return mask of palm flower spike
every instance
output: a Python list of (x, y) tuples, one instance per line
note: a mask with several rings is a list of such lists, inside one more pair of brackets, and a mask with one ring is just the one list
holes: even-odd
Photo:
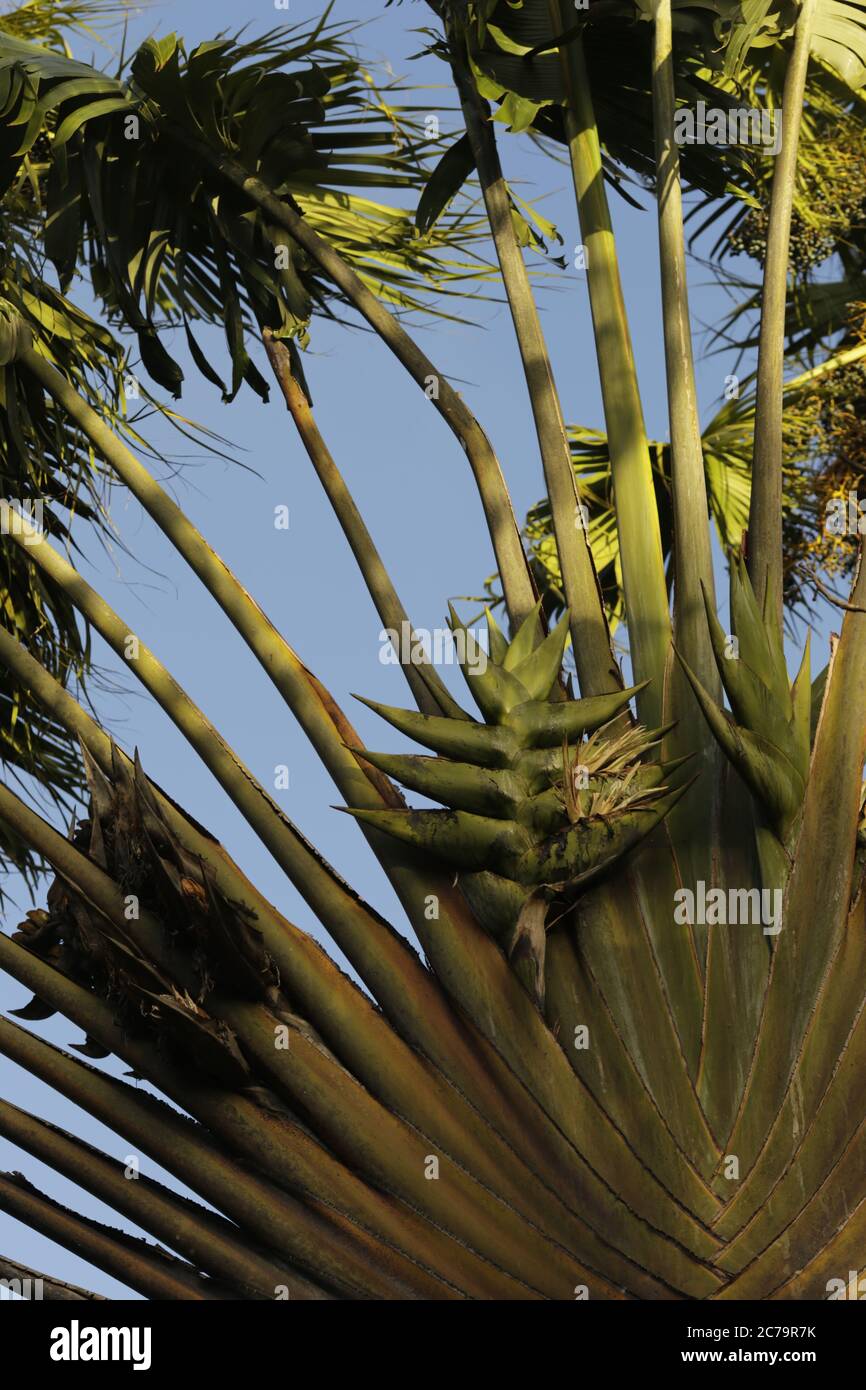
[[(554, 901), (568, 905), (659, 824), (690, 784), (668, 787), (664, 778), (685, 760), (665, 764), (644, 759), (667, 730), (649, 731), (629, 720), (628, 703), (642, 686), (580, 699), (553, 700), (568, 636), (568, 612), (539, 646), (533, 648), (538, 609), (530, 614), (509, 643), (488, 611), (488, 650), (449, 609), (460, 668), (483, 718), (433, 716), (362, 701), (398, 730), (432, 751), (435, 756), (358, 752), (356, 756), (412, 790), (441, 803), (442, 809), (348, 810), (361, 821), (442, 862), (456, 874), (474, 913), (502, 946), (540, 1006), (543, 1001), (543, 963), (548, 909)], [(572, 763), (569, 740), (577, 740)]]

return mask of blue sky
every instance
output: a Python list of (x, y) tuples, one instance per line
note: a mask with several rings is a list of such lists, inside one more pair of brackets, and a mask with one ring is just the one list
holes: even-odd
[[(356, 572), (350, 553), (277, 394), (266, 407), (246, 388), (229, 408), (188, 362), (182, 343), (171, 346), (187, 371), (182, 411), (231, 439), (245, 468), (206, 457), (172, 435), (161, 436), (174, 466), (161, 472), (176, 498), (307, 663), (344, 705), (370, 748), (395, 747), (394, 736), (350, 692), (397, 704), (408, 702), (400, 672), (380, 662), (379, 621)], [(416, 627), (441, 628), (449, 598), (479, 593), (494, 565), (466, 458), (424, 397), (372, 335), (316, 323), (306, 367), (320, 427), (369, 525)], [(395, 900), (351, 819), (331, 810), (338, 796), (295, 723), (241, 641), (137, 504), (117, 488), (111, 509), (122, 543), (111, 557), (87, 541), (84, 572), (175, 675), (262, 782), (271, 788), (276, 765), (289, 766), (290, 787), (278, 795), (286, 812), (346, 878), (397, 926), (403, 921)], [(428, 355), (460, 389), (495, 443), (519, 516), (542, 495), (541, 469), (506, 307), (491, 303), (471, 307), (478, 326), (441, 323), (416, 332)], [(142, 691), (100, 701), (102, 719), (125, 748), (139, 747), (146, 771), (227, 845), (242, 868), (288, 917), (320, 936), (305, 905), (174, 728)], [(654, 205), (638, 213), (613, 196), (613, 208), (647, 422), (651, 437), (666, 437), (667, 420)], [(590, 426), (603, 426), (584, 274), (553, 268), (542, 296), (543, 318), (567, 420)], [(319, 18), (314, 0), (292, 0), (288, 14), (268, 0), (178, 0), (139, 12), (131, 26), (131, 40), (174, 29), (192, 45), (247, 24), (252, 31)], [(336, 0), (335, 19), (368, 18), (362, 38), (365, 54), (429, 90), (431, 108), (444, 102), (444, 72), (433, 61), (409, 62), (422, 43), (410, 30), (427, 22), (426, 6), (413, 2), (385, 10), (364, 0)], [(503, 133), (501, 145), (506, 171), (526, 196), (547, 195), (541, 207), (560, 229), (567, 252), (579, 241), (567, 169)], [(130, 1146), (0, 1058), (0, 1094), (88, 1138), (117, 1158), (126, 1158)], [(109, 1279), (0, 1214), (0, 1252), (101, 1291), (129, 1296)], [(115, 1216), (1, 1140), (0, 1169), (20, 1168), (49, 1192), (113, 1223)], [(716, 324), (727, 301), (699, 266), (691, 274), (693, 317), (699, 350), (702, 326)], [(731, 357), (703, 355), (697, 373), (704, 420), (719, 405)], [(78, 1040), (73, 1026), (55, 1020), (36, 1028), (62, 1044)], [(0, 1008), (23, 1004), (24, 991), (0, 976)], [(289, 507), (289, 531), (274, 529), (274, 507)], [(216, 361), (225, 361), (219, 333), (206, 342)], [(110, 671), (118, 662), (98, 643), (96, 658)], [(32, 905), (23, 891), (13, 891), (22, 911)], [(145, 1157), (142, 1172), (158, 1175)]]

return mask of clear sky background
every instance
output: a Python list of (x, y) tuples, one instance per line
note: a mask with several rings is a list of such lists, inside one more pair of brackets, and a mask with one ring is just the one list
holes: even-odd
[[(400, 670), (380, 663), (379, 621), (277, 391), (265, 407), (246, 386), (231, 407), (195, 371), (178, 336), (170, 346), (188, 373), (180, 409), (232, 440), (243, 467), (209, 458), (173, 435), (159, 436), (174, 465), (160, 474), (178, 501), (307, 663), (342, 703), (370, 748), (397, 748), (397, 735), (349, 697), (351, 691), (394, 704), (410, 703)], [(442, 627), (449, 598), (480, 593), (494, 563), (465, 455), (421, 393), (372, 335), (317, 322), (305, 364), (320, 427), (361, 508), (416, 627)], [(290, 790), (275, 793), (287, 814), (367, 900), (402, 927), (402, 912), (353, 822), (331, 809), (339, 797), (289, 712), (223, 615), (133, 499), (116, 489), (111, 510), (122, 544), (109, 556), (86, 535), (84, 572), (177, 678), (262, 782), (272, 788), (276, 764), (289, 765)], [(490, 302), (470, 307), (476, 326), (440, 323), (415, 333), (430, 357), (464, 394), (497, 448), (519, 517), (543, 495), (540, 463), (507, 308)], [(247, 875), (292, 920), (323, 938), (310, 912), (187, 744), (143, 691), (99, 701), (105, 724), (125, 748), (139, 747), (146, 771), (223, 841)], [(647, 423), (651, 438), (667, 437), (667, 418), (654, 203), (644, 194), (645, 212), (632, 210), (614, 194), (612, 200)], [(552, 269), (542, 296), (544, 324), (567, 420), (603, 428), (585, 277), (581, 271)], [(255, 34), (282, 22), (305, 23), (321, 15), (316, 0), (291, 0), (289, 14), (268, 0), (176, 0), (139, 11), (129, 30), (135, 44), (151, 32), (178, 31), (189, 46), (246, 25)], [(365, 57), (430, 90), (431, 107), (452, 103), (442, 67), (431, 60), (409, 62), (423, 44), (411, 30), (429, 21), (425, 4), (409, 3), (387, 9), (368, 0), (335, 0), (334, 19), (368, 21), (360, 37)], [(568, 253), (580, 239), (567, 169), (502, 131), (500, 143), (506, 170), (524, 196), (546, 195), (542, 210), (559, 226)], [(91, 1140), (121, 1160), (132, 1151), (126, 1143), (0, 1057), (0, 1094)], [(0, 1213), (0, 1253), (117, 1297), (131, 1296), (109, 1279)], [(114, 1213), (0, 1139), (0, 1170), (20, 1169), (47, 1192), (116, 1225)], [(693, 319), (699, 351), (704, 326), (716, 324), (729, 301), (698, 265), (691, 272)], [(704, 421), (720, 403), (733, 358), (723, 355), (701, 357), (697, 375)], [(56, 1020), (30, 1026), (60, 1044), (81, 1040), (74, 1026)], [(128, 691), (131, 678), (97, 638), (96, 658)], [(26, 992), (0, 975), (0, 1009), (21, 1006)], [(226, 365), (224, 342), (217, 331), (202, 338), (218, 367)], [(274, 529), (274, 507), (290, 508), (290, 530)], [(20, 884), (10, 890), (22, 912), (33, 904)], [(825, 631), (813, 656), (816, 672), (824, 663)], [(460, 697), (459, 673), (442, 671)], [(142, 1172), (159, 1177), (157, 1167), (143, 1157)], [(7, 931), (20, 919), (13, 908), (6, 915)], [(78, 56), (91, 57), (91, 46), (78, 44)]]

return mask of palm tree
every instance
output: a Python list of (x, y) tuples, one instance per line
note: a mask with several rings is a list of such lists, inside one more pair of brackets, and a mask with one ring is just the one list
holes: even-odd
[[(370, 210), (319, 195), (347, 143), (339, 128), (348, 60), (328, 30), (246, 46), (227, 40), (186, 53), (176, 39), (147, 42), (116, 79), (14, 38), (0, 40), (4, 149), (14, 166), (42, 140), (52, 250), (67, 276), (86, 256), (107, 315), (137, 334), (144, 367), (167, 390), (181, 383), (160, 337), (161, 322), (225, 321), (233, 382), (264, 389), (244, 347), (247, 333), (261, 333), (278, 388), (353, 551), (384, 628), (410, 633), (397, 652), (416, 710), (375, 704), (384, 722), (428, 751), (409, 755), (366, 749), (339, 706), (52, 350), (52, 332), (6, 296), (2, 355), (7, 382), (68, 425), (143, 506), (243, 638), (306, 733), (398, 897), (427, 962), (309, 844), (170, 673), (55, 546), (20, 514), (7, 542), (108, 643), (183, 734), (355, 970), (363, 991), (248, 881), (222, 846), (126, 753), (20, 635), (0, 628), (0, 659), (33, 704), (81, 745), (90, 809), (68, 837), (3, 785), (0, 818), (54, 873), (46, 904), (0, 944), (0, 966), (33, 993), (24, 1019), (59, 1012), (85, 1032), (85, 1057), (119, 1056), (165, 1102), (1, 1019), (0, 1051), (130, 1141), (208, 1203), (208, 1208), (146, 1178), (131, 1183), (105, 1154), (18, 1107), (0, 1101), (0, 1134), (103, 1200), (161, 1243), (131, 1240), (55, 1203), (19, 1175), (0, 1175), (0, 1207), (150, 1298), (710, 1299), (821, 1297), (862, 1248), (865, 1204), (862, 768), (866, 754), (866, 576), (858, 570), (826, 671), (811, 685), (809, 646), (792, 682), (782, 647), (782, 362), (791, 177), (810, 50), (857, 88), (866, 76), (863, 4), (804, 0), (791, 35), (774, 7), (720, 8), (712, 35), (737, 74), (756, 41), (773, 43), (786, 66), (783, 143), (773, 182), (755, 405), (755, 460), (748, 547), (730, 561), (731, 634), (716, 616), (704, 454), (694, 389), (676, 117), (679, 76), (702, 82), (705, 31), (686, 6), (573, 8), (531, 0), (522, 5), (437, 3), (436, 49), (451, 68), (467, 134), (426, 183), (419, 241)], [(312, 310), (359, 314), (433, 404), (467, 455), (496, 557), (508, 632), (489, 614), (485, 646), (450, 613), (474, 714), (458, 704), (425, 654), (314, 415), (298, 352)], [(561, 620), (548, 628), (498, 461), (480, 423), (385, 301), (410, 299), (436, 251), (425, 239), (470, 168), (476, 170), (523, 365), (546, 483), (564, 601)], [(498, 151), (491, 104), (512, 129), (547, 123), (567, 145), (585, 246), (633, 687), (626, 687), (616, 660), (549, 356)], [(585, 56), (609, 23), (625, 62), (642, 60), (653, 123), (671, 437), (673, 612), (665, 574), (662, 522), (626, 320), (604, 175), (616, 153), (603, 152)], [(420, 183), (415, 148), (374, 171)], [(562, 670), (570, 638), (580, 697)], [(441, 808), (407, 805), (397, 783)]]

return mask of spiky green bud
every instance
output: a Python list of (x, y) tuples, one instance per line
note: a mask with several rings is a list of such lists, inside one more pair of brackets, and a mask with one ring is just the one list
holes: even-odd
[(438, 757), (358, 752), (357, 756), (409, 788), (442, 803), (444, 810), (353, 810), (357, 819), (431, 855), (458, 873), (476, 915), (508, 951), (532, 995), (541, 997), (539, 927), (552, 900), (569, 902), (658, 824), (685, 788), (671, 791), (662, 783), (674, 766), (642, 761), (659, 736), (634, 725), (627, 718), (628, 702), (640, 687), (585, 699), (548, 702), (558, 682), (568, 631), (568, 616), (534, 649), (537, 613), (530, 615), (509, 644), (489, 613), (487, 653), (451, 610), (451, 628), (462, 637), (457, 649), (465, 678), (485, 721), (429, 716), (366, 702), (392, 725), (432, 750)]

